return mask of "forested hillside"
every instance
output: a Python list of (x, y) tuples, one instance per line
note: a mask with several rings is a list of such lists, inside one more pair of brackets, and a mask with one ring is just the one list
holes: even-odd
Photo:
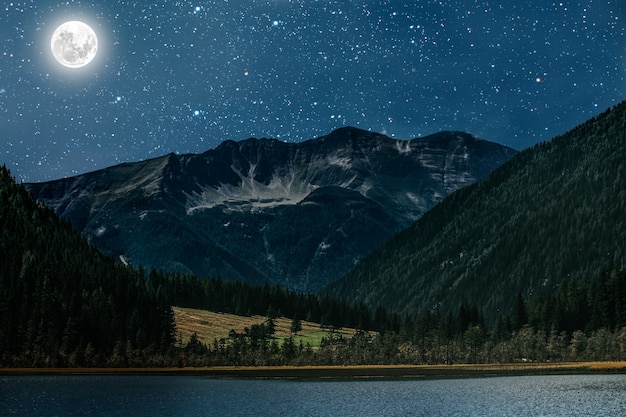
[(114, 364), (117, 359), (131, 352), (139, 357), (137, 362), (144, 364), (160, 361), (176, 339), (172, 311), (168, 304), (157, 302), (156, 290), (141, 272), (116, 264), (89, 245), (67, 222), (63, 222), (49, 209), (36, 203), (21, 185), (16, 184), (5, 166), (0, 171), (0, 251), (2, 259), (0, 263), (0, 366), (65, 366)]
[(622, 103), (548, 143), (543, 143), (521, 152), (491, 174), (486, 180), (454, 193), (366, 259), (330, 289), (330, 294), (365, 303), (371, 307), (384, 306), (395, 311), (411, 314), (438, 310), (444, 313), (457, 310), (464, 301), (474, 303), (491, 324), (502, 313), (510, 313), (518, 292), (526, 299), (540, 290), (553, 291), (570, 278), (598, 279), (605, 271), (624, 268), (626, 261), (626, 103)]

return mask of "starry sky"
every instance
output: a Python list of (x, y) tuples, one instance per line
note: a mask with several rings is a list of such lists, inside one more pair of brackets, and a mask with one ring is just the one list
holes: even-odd
[[(74, 175), (128, 161), (136, 161), (170, 153), (199, 153), (215, 147), (225, 140), (267, 137), (293, 142), (314, 138), (348, 124), (405, 140), (445, 130), (460, 130), (519, 150), (561, 134), (626, 98), (626, 4), (623, 0), (545, 1), (300, 0), (20, 1), (0, 2), (0, 163), (6, 164), (18, 181), (43, 181)], [(68, 20), (81, 20), (94, 27), (100, 43), (95, 61), (80, 69), (65, 68), (55, 61), (50, 50), (50, 37), (58, 25)]]

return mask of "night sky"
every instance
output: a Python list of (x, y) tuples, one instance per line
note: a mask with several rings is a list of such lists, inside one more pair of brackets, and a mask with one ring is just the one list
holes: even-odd
[[(356, 1), (277, 0), (155, 1), (28, 1), (0, 2), (0, 163), (5, 163), (19, 181), (43, 181), (82, 173), (128, 161), (136, 161), (169, 153), (199, 153), (215, 147), (224, 140), (269, 137), (293, 142), (314, 138), (349, 124), (405, 140), (445, 130), (460, 130), (519, 149), (561, 134), (626, 98), (626, 1), (546, 1), (406, 1), (402, 0)], [(83, 20), (95, 29), (100, 43), (97, 58), (83, 69), (68, 69), (55, 61), (50, 50), (50, 37), (58, 25), (67, 20)]]

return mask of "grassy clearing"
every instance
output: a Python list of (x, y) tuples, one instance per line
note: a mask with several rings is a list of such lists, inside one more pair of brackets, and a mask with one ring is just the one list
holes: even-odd
[[(219, 313), (202, 310), (178, 307), (173, 307), (177, 330), (185, 344), (195, 331), (200, 341), (209, 345), (216, 339), (223, 339), (228, 338), (228, 334), (231, 329), (240, 329), (249, 328), (254, 324), (263, 324), (267, 318), (263, 316), (241, 316), (224, 313)], [(318, 348), (323, 337), (329, 337), (329, 330), (321, 329), (318, 323), (302, 321), (302, 331), (292, 337), (297, 346), (301, 340), (304, 346), (308, 344), (313, 348)], [(274, 336), (278, 339), (279, 344), (286, 338), (290, 337), (291, 318), (282, 318), (275, 319), (276, 332)], [(347, 328), (336, 331), (333, 335), (340, 335), (344, 337), (350, 337), (355, 333), (356, 329)]]

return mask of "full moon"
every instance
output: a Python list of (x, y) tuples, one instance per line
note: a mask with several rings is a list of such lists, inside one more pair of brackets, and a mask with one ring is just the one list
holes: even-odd
[(95, 32), (89, 25), (79, 21), (69, 21), (60, 25), (54, 32), (51, 39), (51, 47), (52, 53), (56, 60), (63, 65), (70, 68), (80, 68), (85, 66), (91, 62), (97, 54), (98, 42)]

